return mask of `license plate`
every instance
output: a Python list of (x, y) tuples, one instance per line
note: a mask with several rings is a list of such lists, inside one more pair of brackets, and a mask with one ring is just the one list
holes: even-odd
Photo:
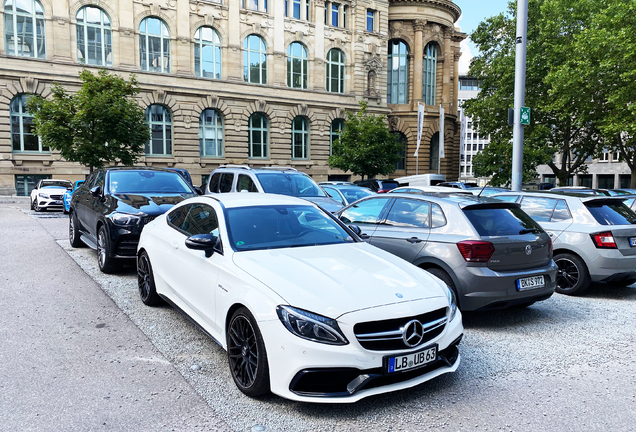
[(517, 290), (520, 291), (528, 290), (543, 287), (545, 286), (545, 280), (543, 275), (537, 276), (525, 278), (517, 279)]
[(629, 242), (631, 247), (636, 247), (636, 237), (631, 237), (630, 239), (629, 237)]
[(62, 204), (62, 202), (60, 201), (55, 201), (55, 204)]
[(437, 360), (437, 345), (412, 353), (390, 357), (385, 357), (385, 372), (391, 374), (410, 370), (422, 367)]

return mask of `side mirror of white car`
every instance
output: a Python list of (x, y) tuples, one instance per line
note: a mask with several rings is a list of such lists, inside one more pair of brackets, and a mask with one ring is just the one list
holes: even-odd
[(201, 250), (205, 252), (206, 257), (210, 257), (214, 252), (217, 248), (218, 238), (211, 234), (197, 234), (189, 237), (185, 240), (185, 244), (187, 248), (195, 250)]

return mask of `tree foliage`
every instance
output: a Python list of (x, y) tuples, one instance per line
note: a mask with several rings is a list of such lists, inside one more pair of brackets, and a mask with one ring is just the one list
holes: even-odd
[[(598, 103), (576, 89), (561, 89), (562, 103), (554, 104), (556, 90), (550, 78), (551, 72), (560, 68), (568, 60), (577, 34), (586, 28), (589, 13), (594, 12), (591, 4), (582, 5), (583, 0), (529, 0), (525, 105), (532, 108), (531, 124), (524, 127), (524, 155), (523, 174), (525, 180), (536, 177), (536, 166), (547, 163), (563, 185), (569, 176), (586, 170), (585, 160), (596, 153), (599, 144), (602, 140), (598, 122), (600, 111)], [(464, 103), (467, 114), (471, 116), (480, 135), (489, 135), (491, 144), (480, 155), (475, 156), (475, 174), (481, 176), (495, 175), (492, 184), (505, 184), (510, 180), (503, 173), (510, 170), (512, 159), (511, 147), (513, 128), (507, 123), (507, 109), (514, 106), (515, 52), (516, 26), (516, 2), (509, 2), (508, 12), (489, 18), (480, 24), (470, 37), (480, 50), (480, 55), (474, 58), (469, 71), (471, 76), (480, 80), (482, 84), (479, 96)], [(556, 153), (563, 155), (558, 163), (552, 159)], [(587, 3), (601, 3), (591, 0)]]
[(102, 167), (104, 163), (117, 161), (125, 165), (132, 165), (143, 154), (144, 146), (150, 135), (143, 109), (135, 102), (134, 97), (139, 91), (136, 79), (132, 75), (127, 83), (121, 76), (111, 74), (102, 69), (96, 75), (85, 69), (79, 75), (83, 85), (77, 93), (71, 94), (58, 84), (53, 86), (51, 98), (45, 99), (38, 95), (29, 98), (26, 108), (34, 116), (35, 132), (42, 140), (43, 145), (60, 151), (62, 157), (68, 161), (78, 162), (92, 169)]
[(343, 130), (339, 138), (332, 143), (332, 154), (328, 160), (329, 166), (351, 172), (355, 175), (372, 178), (378, 174), (389, 175), (395, 171), (397, 162), (403, 157), (398, 154), (403, 149), (401, 144), (397, 141), (395, 134), (391, 133), (386, 122), (386, 116), (380, 115), (374, 115), (367, 112), (367, 102), (361, 101), (358, 113), (347, 112)]

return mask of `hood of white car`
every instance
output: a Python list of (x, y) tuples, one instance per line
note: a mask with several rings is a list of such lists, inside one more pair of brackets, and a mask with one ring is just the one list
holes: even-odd
[(238, 252), (233, 254), (233, 261), (240, 268), (266, 285), (293, 306), (332, 318), (336, 318), (343, 314), (358, 310), (426, 298), (445, 296), (445, 289), (439, 281), (425, 272), (395, 256), (362, 242), (358, 243)]
[(41, 193), (49, 195), (54, 194), (52, 195), (60, 194), (60, 195), (66, 192), (67, 188), (59, 187), (48, 186), (38, 190), (38, 193)]

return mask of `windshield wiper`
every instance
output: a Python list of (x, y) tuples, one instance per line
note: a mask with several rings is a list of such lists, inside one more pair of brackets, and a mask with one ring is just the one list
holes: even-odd
[(540, 231), (542, 230), (535, 228), (531, 228), (533, 229), (523, 229), (519, 231), (519, 234), (538, 233), (542, 232)]

